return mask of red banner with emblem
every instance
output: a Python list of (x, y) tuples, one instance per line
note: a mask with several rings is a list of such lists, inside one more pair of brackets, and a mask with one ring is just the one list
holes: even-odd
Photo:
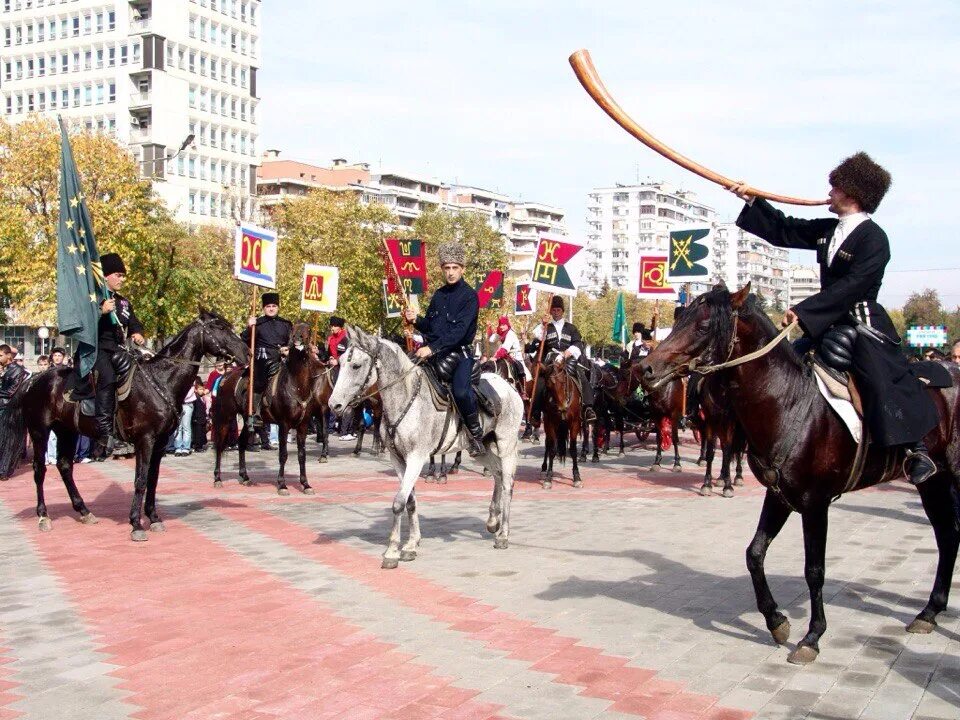
[(530, 283), (518, 283), (516, 287), (514, 315), (522, 315), (533, 314), (535, 307), (535, 291), (531, 288)]
[[(388, 283), (388, 293), (393, 294), (401, 292), (407, 295), (422, 295), (428, 290), (427, 277), (426, 244), (419, 239), (399, 239), (395, 237), (389, 237), (384, 240), (389, 256), (384, 258), (385, 262), (385, 272)], [(403, 286), (401, 290), (397, 283), (393, 268), (394, 266)]]
[(668, 281), (667, 264), (669, 258), (665, 255), (645, 255), (640, 257), (639, 274), (639, 285), (636, 297), (646, 299), (669, 299), (675, 297), (675, 291)]
[(504, 278), (503, 271), (499, 270), (492, 270), (487, 272), (476, 288), (478, 294), (479, 306), (482, 309), (489, 307), (496, 308), (501, 308), (503, 304), (503, 299), (504, 289), (503, 284)]

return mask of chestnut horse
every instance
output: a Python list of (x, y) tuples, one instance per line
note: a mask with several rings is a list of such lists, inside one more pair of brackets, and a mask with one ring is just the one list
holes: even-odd
[[(845, 492), (875, 485), (901, 475), (902, 450), (869, 445), (857, 464), (858, 446), (845, 426), (816, 389), (816, 385), (801, 358), (760, 309), (748, 286), (732, 294), (720, 286), (699, 297), (676, 323), (671, 334), (642, 363), (643, 380), (648, 387), (660, 387), (698, 367), (701, 372), (717, 371), (716, 382), (727, 392), (731, 406), (747, 437), (749, 467), (767, 490), (756, 533), (745, 554), (758, 606), (775, 641), (782, 645), (789, 638), (790, 624), (773, 599), (764, 571), (766, 551), (793, 511), (801, 515), (805, 550), (805, 572), (812, 608), (808, 631), (787, 659), (800, 665), (816, 659), (826, 624), (823, 602), (828, 509), (832, 501)], [(928, 603), (907, 628), (908, 632), (930, 633), (935, 626), (937, 615), (946, 608), (960, 537), (960, 392), (960, 367), (943, 362), (954, 384), (945, 390), (927, 389), (937, 409), (939, 424), (924, 438), (938, 472), (917, 487), (926, 514), (934, 530), (940, 558)]]
[(545, 381), (544, 407), (543, 411), (545, 436), (544, 458), (541, 469), (541, 479), (543, 488), (549, 490), (552, 486), (554, 458), (559, 455), (563, 464), (568, 448), (572, 461), (573, 487), (583, 487), (578, 464), (577, 439), (581, 430), (581, 395), (576, 380), (568, 373), (563, 365), (558, 364), (542, 365), (540, 375)]
[[(703, 483), (700, 490), (702, 496), (711, 496), (713, 487), (712, 467), (715, 456), (715, 447), (718, 440), (721, 448), (721, 465), (719, 479), (723, 485), (722, 495), (726, 498), (734, 497), (733, 486), (743, 486), (742, 459), (746, 444), (746, 439), (731, 407), (726, 388), (721, 385), (715, 376), (708, 376), (702, 379), (700, 390), (700, 405), (703, 412), (701, 447), (701, 458), (705, 461), (706, 467)], [(731, 462), (736, 459), (736, 474), (731, 481), (730, 469)]]

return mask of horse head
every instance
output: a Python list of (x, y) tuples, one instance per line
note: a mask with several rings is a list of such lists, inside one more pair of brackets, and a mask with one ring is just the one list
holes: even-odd
[(669, 336), (658, 344), (634, 369), (644, 387), (650, 392), (678, 378), (687, 376), (698, 366), (718, 364), (729, 360), (741, 338), (738, 325), (744, 318), (741, 309), (753, 311), (754, 305), (748, 284), (732, 294), (722, 283), (696, 299), (677, 319)]
[(241, 364), (246, 363), (248, 355), (248, 347), (234, 331), (232, 325), (217, 312), (200, 309), (198, 319), (192, 322), (189, 329), (191, 333), (199, 333), (200, 346), (204, 355), (236, 361)]
[(546, 392), (561, 413), (565, 414), (573, 402), (576, 383), (562, 364), (554, 364), (546, 368), (545, 376), (545, 386)]
[(340, 359), (338, 376), (328, 402), (331, 410), (340, 415), (359, 401), (365, 392), (378, 378), (377, 361), (381, 354), (382, 347), (386, 342), (352, 325), (347, 325), (348, 349)]
[(302, 351), (310, 347), (312, 337), (312, 330), (308, 323), (298, 322), (293, 325), (290, 341), (292, 348)]

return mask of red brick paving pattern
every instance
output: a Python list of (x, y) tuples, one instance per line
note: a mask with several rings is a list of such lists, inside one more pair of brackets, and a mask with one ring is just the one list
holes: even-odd
[(10, 653), (10, 649), (2, 646), (2, 636), (0, 636), (0, 720), (12, 720), (21, 716), (21, 713), (12, 709), (7, 706), (21, 699), (21, 696), (15, 693), (18, 684), (8, 679), (12, 674), (9, 668), (10, 663), (14, 662), (14, 658)]

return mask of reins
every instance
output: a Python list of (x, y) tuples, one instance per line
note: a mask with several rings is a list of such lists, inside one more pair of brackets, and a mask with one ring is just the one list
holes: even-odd
[(688, 366), (689, 371), (707, 375), (725, 369), (742, 365), (762, 357), (769, 353), (797, 327), (799, 321), (795, 320), (787, 326), (774, 338), (761, 348), (738, 358), (730, 359), (737, 340), (736, 325), (737, 313), (734, 312), (734, 329), (726, 361), (715, 365), (698, 366), (696, 361), (700, 358), (695, 358)]

